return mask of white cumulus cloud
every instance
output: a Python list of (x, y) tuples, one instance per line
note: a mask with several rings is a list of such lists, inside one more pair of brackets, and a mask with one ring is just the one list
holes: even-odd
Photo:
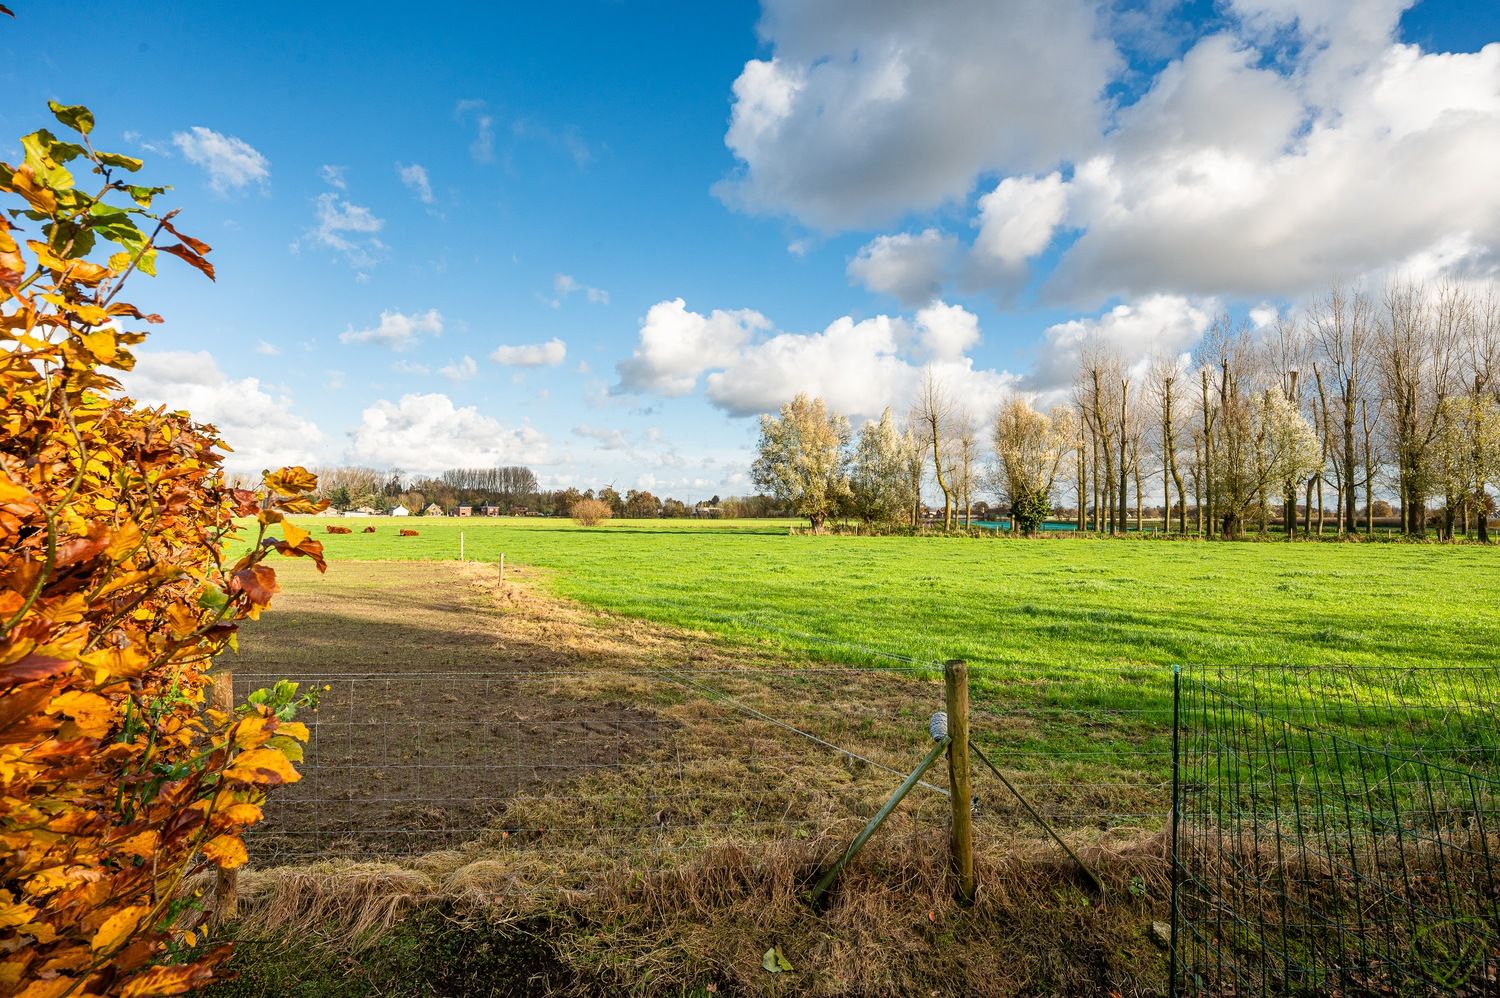
[(566, 345), (564, 341), (555, 337), (543, 343), (499, 346), (489, 356), (490, 360), (499, 364), (515, 367), (559, 366), (566, 358)]
[(449, 380), (457, 383), (473, 379), (478, 374), (478, 365), (471, 356), (464, 355), (460, 361), (454, 362), (439, 368), (438, 373)]
[(905, 233), (878, 236), (862, 247), (848, 264), (846, 272), (850, 279), (877, 293), (888, 295), (909, 306), (923, 304), (938, 296), (949, 277), (958, 241), (935, 228), (929, 228), (917, 234)]
[(704, 371), (732, 363), (739, 355), (739, 349), (755, 331), (770, 328), (770, 320), (754, 310), (715, 310), (706, 316), (687, 309), (685, 300), (678, 298), (654, 304), (641, 321), (638, 343), (632, 356), (617, 365), (621, 388), (626, 391), (678, 397), (692, 393)]
[(186, 159), (208, 172), (212, 189), (222, 194), (241, 189), (253, 183), (264, 184), (270, 177), (270, 162), (266, 157), (244, 140), (223, 134), (203, 126), (193, 126), (189, 131), (173, 133), (173, 142)]
[(705, 315), (688, 310), (681, 298), (655, 304), (641, 324), (640, 340), (633, 357), (620, 363), (621, 390), (675, 397), (691, 394), (702, 380), (706, 400), (730, 415), (743, 416), (772, 411), (800, 392), (823, 396), (834, 409), (855, 418), (875, 417), (888, 405), (903, 410), (910, 403), (925, 366), (930, 365), (982, 415), (994, 410), (1020, 379), (1010, 373), (977, 369), (966, 352), (979, 342), (978, 318), (961, 307), (935, 300), (911, 317), (879, 315), (862, 321), (844, 315), (816, 333), (775, 332), (769, 319), (752, 310), (718, 311)]
[(974, 256), (981, 267), (998, 269), (999, 273), (1013, 273), (1029, 259), (1045, 250), (1065, 215), (1067, 203), (1067, 191), (1060, 174), (1054, 172), (1044, 177), (1006, 177), (990, 192), (978, 199), (979, 231), (974, 244)]
[(319, 463), (325, 437), (313, 422), (297, 414), (293, 400), (282, 391), (274, 390), (255, 377), (229, 378), (208, 351), (141, 351), (134, 370), (119, 375), (126, 394), (144, 404), (187, 410), (198, 421), (213, 424), (233, 452), (226, 457), (226, 468), (253, 473), (286, 465)]
[(408, 314), (395, 310), (382, 310), (377, 325), (357, 331), (351, 326), (338, 336), (341, 343), (371, 343), (402, 351), (415, 346), (423, 336), (440, 336), (443, 330), (443, 318), (436, 308), (419, 313)]
[[(734, 108), (726, 140), (743, 166), (719, 191), (732, 205), (792, 215), (817, 228), (850, 228), (974, 197), (974, 243), (956, 274), (939, 262), (949, 226), (873, 238), (849, 266), (850, 278), (912, 306), (951, 283), (1007, 298), (1023, 286), (1036, 259), (1057, 250), (1057, 266), (1037, 283), (1045, 301), (1088, 308), (1164, 295), (1246, 304), (1299, 297), (1338, 279), (1379, 281), (1394, 273), (1465, 279), (1500, 276), (1500, 187), (1493, 179), (1500, 152), (1500, 40), (1471, 52), (1432, 51), (1402, 37), (1402, 16), (1414, 0), (1223, 0), (1213, 21), (1161, 32), (1161, 68), (1139, 82), (1102, 32), (1128, 22), (1084, 1), (1006, 3), (1003, 13), (985, 0), (946, 0), (922, 5), (769, 0), (760, 30), (773, 55), (750, 62), (734, 85)], [(1100, 96), (1122, 82), (1137, 97), (1105, 110)], [(1161, 19), (1172, 15), (1172, 3), (1152, 3)]]
[(1189, 299), (1181, 296), (1160, 294), (1117, 306), (1098, 316), (1075, 319), (1052, 325), (1046, 331), (1035, 367), (1027, 379), (1027, 387), (1039, 391), (1062, 390), (1071, 384), (1084, 351), (1094, 346), (1118, 354), (1130, 366), (1143, 370), (1153, 356), (1170, 356), (1188, 350), (1200, 340), (1215, 315), (1215, 302)]
[(508, 426), (472, 406), (457, 407), (447, 395), (439, 393), (404, 394), (398, 401), (379, 400), (363, 410), (359, 425), (353, 430), (346, 457), (350, 462), (378, 467), (398, 467), (422, 475), (456, 467), (487, 467), (514, 464), (546, 464), (549, 460), (547, 435), (527, 424)]
[(752, 211), (790, 214), (822, 230), (859, 227), (964, 197), (982, 172), (1035, 172), (1078, 157), (1097, 143), (1105, 109), (1103, 95), (1121, 59), (1102, 34), (1099, 5), (1088, 0), (1013, 0), (998, 8), (991, 0), (945, 0), (929, 3), (871, 3), (866, 0), (767, 0), (758, 30), (773, 56), (748, 62), (733, 86), (734, 104), (725, 142), (743, 166), (717, 189), (726, 202)]

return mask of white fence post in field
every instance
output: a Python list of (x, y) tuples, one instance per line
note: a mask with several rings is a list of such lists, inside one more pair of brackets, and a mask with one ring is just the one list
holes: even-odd
[(466, 561), (465, 555), (464, 532), (460, 530), (460, 562)]
[(505, 572), (505, 555), (502, 551), (499, 556), (498, 569), (498, 575), (499, 583), (503, 585)]

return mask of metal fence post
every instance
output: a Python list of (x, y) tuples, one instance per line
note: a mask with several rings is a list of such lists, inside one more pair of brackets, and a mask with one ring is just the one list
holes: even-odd
[[(218, 924), (234, 921), (238, 916), (237, 869), (218, 868), (216, 876), (214, 894), (215, 900), (211, 922)], [(210, 691), (210, 706), (219, 711), (232, 715), (234, 710), (233, 670), (215, 670)]]
[(958, 880), (958, 900), (965, 905), (973, 903), (976, 889), (973, 858), (972, 813), (972, 797), (969, 764), (969, 703), (967, 666), (964, 660), (949, 660), (944, 667), (945, 699), (950, 741), (947, 752), (950, 786), (951, 822), (950, 835), (950, 855), (952, 867)]
[(1172, 786), (1170, 847), (1170, 871), (1171, 883), (1169, 951), (1169, 995), (1177, 995), (1179, 880), (1179, 818), (1181, 806), (1180, 755), (1180, 723), (1181, 665), (1173, 665), (1172, 759)]

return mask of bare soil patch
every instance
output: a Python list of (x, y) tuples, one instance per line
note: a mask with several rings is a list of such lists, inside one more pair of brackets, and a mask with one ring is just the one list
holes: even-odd
[(516, 590), (504, 609), (466, 567), (450, 563), (345, 563), (317, 582), (297, 565), (286, 576), (274, 612), (245, 631), (239, 657), (220, 662), (234, 669), (238, 696), (283, 677), (322, 689), (300, 782), (277, 793), (251, 843), (261, 863), (339, 856), (410, 855), (457, 844), (486, 831), (518, 793), (535, 792), (638, 758), (660, 739), (662, 718), (621, 696), (581, 697), (563, 692), (551, 673), (577, 665), (537, 607)]

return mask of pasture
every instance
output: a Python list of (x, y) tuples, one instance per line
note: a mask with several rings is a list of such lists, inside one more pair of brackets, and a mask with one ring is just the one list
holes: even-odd
[[(867, 994), (925, 990), (961, 964), (1014, 990), (1159, 989), (1163, 966), (1145, 930), (1164, 915), (1160, 837), (1170, 805), (1171, 664), (1352, 663), (1401, 667), (1493, 662), (1500, 637), (1494, 549), (1408, 544), (1205, 543), (1201, 541), (788, 536), (788, 521), (613, 521), (592, 529), (553, 519), (304, 519), (326, 545), (330, 571), (319, 577), (305, 561), (280, 562), (284, 591), (265, 620), (245, 629), (235, 671), (326, 679), (332, 687), (309, 752), (309, 778), (270, 810), (262, 844), (281, 842), (287, 858), (394, 856), (397, 867), (358, 867), (340, 896), (385, 897), (395, 875), (401, 900), (473, 890), (476, 875), (508, 898), (506, 947), (546, 938), (544, 971), (656, 994), (650, 978), (686, 993), (712, 982), (776, 994), (758, 963), (767, 942), (780, 939), (818, 993), (843, 994), (858, 974)], [(807, 876), (839, 851), (921, 753), (927, 713), (942, 702), (934, 662), (957, 657), (971, 662), (975, 741), (1109, 883), (1113, 902), (1095, 913), (1030, 817), (998, 785), (986, 783), (976, 833), (989, 892), (972, 914), (954, 910), (942, 886), (942, 799), (914, 797), (876, 841), (827, 915), (811, 919), (796, 897)], [(281, 965), (246, 952), (244, 994), (275, 993)], [(300, 873), (262, 888), (270, 896), (333, 889)], [(727, 877), (702, 904), (640, 890), (702, 892), (697, 876)], [(859, 939), (887, 939), (908, 932), (904, 949), (856, 958)], [(787, 723), (856, 754), (843, 758), (785, 729)], [(557, 908), (552, 900), (570, 892), (585, 891), (591, 903)], [(400, 928), (378, 959), (402, 960)], [(322, 906), (303, 904), (301, 917), (341, 919)], [(928, 918), (911, 921), (912, 890)], [(462, 674), (505, 676), (464, 685)]]
[[(545, 585), (558, 594), (618, 613), (846, 661), (879, 661), (882, 655), (967, 659), (977, 667), (1018, 679), (1044, 677), (1112, 685), (1111, 675), (1153, 665), (1264, 663), (1444, 664), (1494, 662), (1500, 643), (1500, 549), (1430, 544), (1233, 543), (1049, 536), (1038, 540), (787, 536), (788, 521), (616, 520), (588, 529), (557, 519), (372, 518), (343, 520), (356, 534), (324, 535), (325, 520), (308, 518), (301, 525), (318, 533), (331, 560), (448, 560), (458, 558), (461, 532), (467, 559), (494, 563), (503, 552), (510, 563), (546, 569)], [(396, 537), (398, 528), (417, 529), (419, 537)]]

